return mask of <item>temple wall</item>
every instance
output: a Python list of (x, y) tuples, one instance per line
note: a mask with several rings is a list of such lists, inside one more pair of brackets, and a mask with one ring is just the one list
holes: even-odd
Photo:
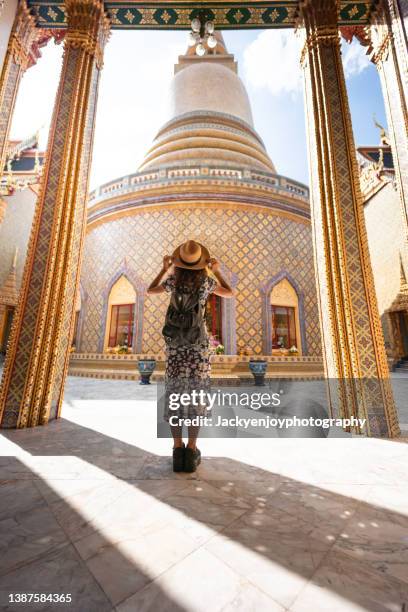
[(17, 192), (10, 196), (4, 197), (6, 203), (5, 216), (3, 221), (0, 225), (0, 287), (9, 272), (13, 259), (16, 247), (18, 248), (18, 253), (16, 274), (18, 286), (19, 287), (21, 283), (27, 248), (28, 241), (29, 239), (37, 196), (30, 188)]
[[(236, 284), (235, 311), (235, 327), (238, 348), (245, 347), (255, 354), (262, 354), (262, 331), (265, 327), (262, 288), (269, 285), (274, 278), (288, 277), (296, 284), (304, 312), (304, 330), (306, 341), (303, 354), (320, 355), (321, 351), (310, 224), (274, 214), (269, 211), (249, 210), (245, 207), (219, 204), (216, 208), (171, 208), (151, 209), (101, 224), (90, 230), (86, 238), (81, 281), (82, 289), (87, 295), (80, 349), (83, 353), (100, 351), (101, 339), (105, 334), (104, 315), (107, 289), (124, 269), (141, 287), (147, 287), (161, 268), (163, 255), (170, 254), (178, 244), (190, 238), (203, 242), (222, 264)], [(166, 295), (146, 296), (143, 301), (143, 327), (141, 331), (143, 352), (158, 352), (163, 349), (162, 328), (168, 299)]]
[(400, 290), (400, 255), (405, 269), (408, 273), (408, 252), (402, 219), (401, 203), (392, 183), (388, 183), (365, 203), (365, 215), (370, 254), (374, 277), (380, 316), (392, 305)]
[(400, 294), (401, 284), (401, 262), (406, 276), (408, 272), (408, 246), (405, 233), (404, 213), (401, 207), (400, 199), (392, 183), (388, 183), (365, 203), (365, 216), (370, 254), (379, 309), (388, 357), (394, 362), (400, 358), (405, 353), (401, 346), (401, 337), (395, 325), (397, 313), (390, 314), (387, 309), (402, 310), (396, 297)]
[[(394, 164), (395, 168), (399, 169), (399, 173), (401, 180), (400, 189), (404, 195), (406, 210), (406, 214), (408, 219), (408, 193), (407, 189), (408, 183), (408, 151), (406, 135), (406, 121), (404, 110), (401, 105), (401, 91), (396, 76), (396, 67), (391, 53), (388, 58), (382, 62), (382, 68), (379, 72), (383, 95), (384, 96), (387, 121), (391, 131), (395, 138), (395, 143), (392, 139), (392, 149)], [(407, 82), (407, 75), (400, 73), (402, 86), (404, 82)], [(398, 58), (402, 51), (402, 41), (401, 45), (397, 45)]]

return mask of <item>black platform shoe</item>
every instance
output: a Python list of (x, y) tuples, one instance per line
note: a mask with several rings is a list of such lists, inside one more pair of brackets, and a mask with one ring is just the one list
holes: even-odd
[(173, 449), (173, 471), (175, 472), (179, 472), (183, 471), (184, 467), (185, 447), (184, 443), (182, 447), (178, 447)]
[(198, 466), (201, 462), (201, 453), (198, 448), (192, 449), (186, 446), (184, 457), (184, 471), (188, 473), (195, 472)]

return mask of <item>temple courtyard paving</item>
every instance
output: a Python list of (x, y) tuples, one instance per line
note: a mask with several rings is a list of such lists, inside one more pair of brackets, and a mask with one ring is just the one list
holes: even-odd
[[(70, 377), (68, 381), (62, 418), (46, 427), (3, 432), (0, 437), (0, 610), (73, 610), (77, 612), (190, 611), (283, 611), (400, 611), (408, 609), (408, 446), (405, 439), (342, 438), (202, 439), (200, 445), (204, 459), (196, 475), (174, 474), (171, 469), (169, 440), (156, 438), (156, 386), (140, 387), (136, 382), (106, 381)], [(9, 603), (11, 593), (71, 594), (71, 603)], [(397, 397), (404, 434), (408, 431), (407, 398)]]

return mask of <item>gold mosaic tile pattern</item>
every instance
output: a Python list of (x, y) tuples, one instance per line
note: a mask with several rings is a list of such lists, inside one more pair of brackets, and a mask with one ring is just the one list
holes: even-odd
[[(103, 293), (116, 271), (122, 267), (124, 262), (148, 285), (160, 269), (163, 255), (172, 252), (178, 244), (192, 237), (205, 244), (216, 258), (238, 277), (236, 292), (236, 318), (237, 346), (247, 346), (252, 353), (260, 354), (262, 350), (262, 299), (259, 288), (276, 275), (284, 271), (294, 278), (304, 294), (304, 304), (308, 353), (312, 355), (320, 355), (321, 351), (310, 226), (267, 212), (248, 211), (244, 206), (231, 207), (220, 205), (219, 209), (189, 208), (165, 209), (142, 213), (105, 223), (94, 228), (86, 237), (81, 283), (88, 296), (80, 351), (96, 352), (101, 335), (105, 332), (102, 328)], [(143, 351), (156, 352), (163, 350), (162, 328), (167, 302), (167, 296), (146, 296), (144, 309), (143, 332)]]

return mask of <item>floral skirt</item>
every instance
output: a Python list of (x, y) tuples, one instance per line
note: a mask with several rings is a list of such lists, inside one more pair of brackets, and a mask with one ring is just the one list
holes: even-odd
[(205, 401), (200, 401), (199, 405), (189, 404), (185, 406), (181, 406), (175, 410), (169, 408), (169, 396), (172, 394), (190, 393), (195, 390), (198, 392), (202, 391), (206, 392), (210, 392), (210, 354), (207, 342), (199, 347), (180, 347), (174, 348), (167, 345), (166, 349), (165, 398), (164, 420), (168, 421), (171, 416), (177, 416), (180, 418), (192, 418), (198, 416), (210, 416), (211, 412), (207, 409), (208, 403)]

